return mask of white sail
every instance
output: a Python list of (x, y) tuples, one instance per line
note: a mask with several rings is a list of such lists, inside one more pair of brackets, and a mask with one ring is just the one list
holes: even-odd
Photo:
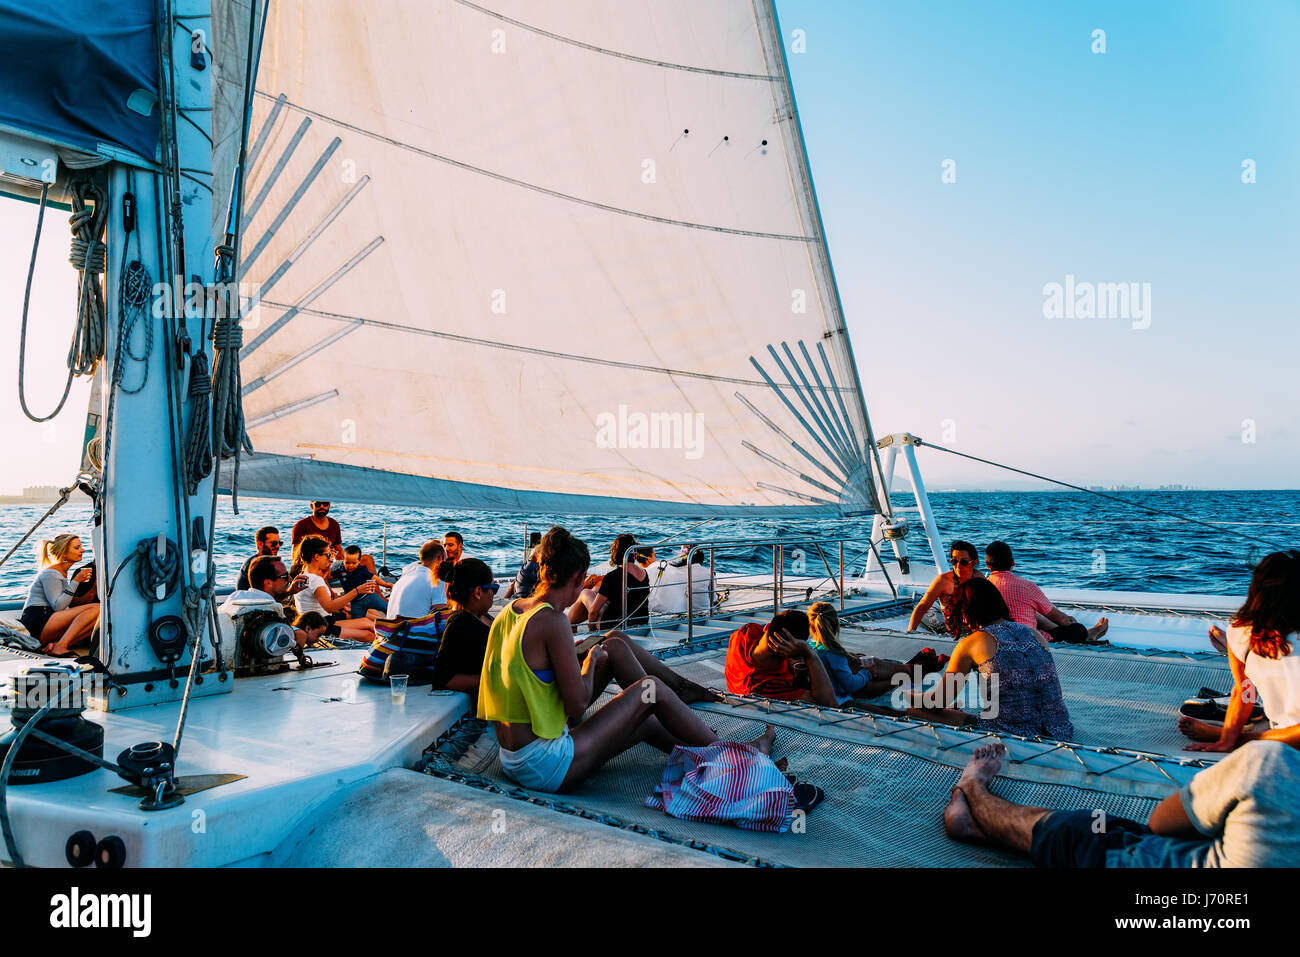
[[(823, 239), (773, 9), (767, 0), (662, 0), (653, 4), (443, 0), (270, 0), (250, 125), (241, 278), (260, 290), (261, 303), (247, 322), (243, 355), (244, 407), (255, 452), (241, 467), (240, 487), (250, 492), (367, 501), (606, 511), (706, 512), (743, 507), (873, 509), (868, 422)], [(217, 169), (230, 169), (239, 116), (233, 100), (217, 114)], [(247, 24), (242, 2), (228, 19)]]

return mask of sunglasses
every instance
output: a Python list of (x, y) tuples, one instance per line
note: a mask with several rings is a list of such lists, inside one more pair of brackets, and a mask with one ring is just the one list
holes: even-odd
[(967, 558), (950, 558), (950, 564), (956, 567), (965, 567), (971, 565), (976, 564), (975, 560)]
[(288, 572), (275, 576), (274, 576), (272, 580), (290, 580), (291, 576)]
[(277, 540), (273, 541), (268, 540), (265, 544), (267, 548), (274, 550), (280, 548), (281, 542)]
[(478, 587), (495, 595), (499, 590), (501, 586), (499, 582), (493, 582), (489, 584), (478, 586)]

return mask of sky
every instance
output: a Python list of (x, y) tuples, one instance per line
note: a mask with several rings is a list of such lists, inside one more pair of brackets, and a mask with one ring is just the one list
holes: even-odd
[[(1300, 284), (1300, 57), (1300, 5), (1290, 2), (1006, 3), (776, 0), (825, 230), (876, 434), (910, 431), (929, 441), (1077, 483), (1295, 489), (1300, 477)], [(17, 406), (17, 341), (36, 207), (0, 200), (0, 337), (13, 346), (0, 352), (0, 441), (11, 451), (0, 470), (0, 494), (37, 484), (67, 484), (76, 473), (89, 387), (79, 380), (53, 427), (27, 423)], [(33, 285), (27, 362), (29, 407), (43, 414), (62, 392), (75, 289), (67, 255), (66, 213), (51, 211)], [(1128, 314), (1118, 317), (1048, 316), (1046, 287), (1136, 283)], [(1014, 486), (1007, 474), (923, 448), (920, 461), (930, 488)], [(1247, 160), (1255, 182), (1242, 182)]]

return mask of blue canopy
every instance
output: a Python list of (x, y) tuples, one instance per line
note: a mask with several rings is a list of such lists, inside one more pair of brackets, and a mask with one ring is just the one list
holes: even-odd
[(92, 153), (126, 151), (150, 161), (155, 160), (159, 133), (157, 58), (154, 0), (0, 0), (0, 125), (37, 138)]

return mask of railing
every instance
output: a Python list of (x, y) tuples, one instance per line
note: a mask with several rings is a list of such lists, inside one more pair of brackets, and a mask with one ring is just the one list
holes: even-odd
[[(778, 612), (785, 603), (785, 558), (787, 549), (796, 550), (802, 547), (815, 551), (826, 571), (826, 579), (833, 583), (841, 611), (845, 603), (845, 545), (862, 547), (862, 539), (835, 538), (802, 540), (795, 535), (778, 539), (743, 539), (697, 542), (665, 541), (631, 546), (632, 553), (667, 544), (679, 545), (683, 550), (679, 556), (685, 559), (685, 577), (687, 641), (693, 640), (695, 619), (697, 612), (697, 569), (708, 574), (709, 613), (715, 607), (718, 581), (717, 557), (720, 552), (762, 549), (771, 549), (772, 606)], [(617, 626), (626, 629), (628, 620), (629, 561), (622, 562), (622, 617)], [(898, 597), (898, 590), (880, 560), (880, 554), (874, 543), (868, 540), (860, 558), (864, 560), (868, 554), (874, 555), (894, 597)], [(652, 621), (651, 600), (654, 588), (667, 586), (651, 585), (646, 605), (647, 624)], [(838, 573), (833, 567), (826, 549), (833, 549), (837, 557)], [(695, 561), (697, 554), (708, 554), (707, 564), (697, 566)], [(752, 579), (754, 573), (750, 571), (736, 578)], [(746, 580), (745, 587), (759, 587)]]

